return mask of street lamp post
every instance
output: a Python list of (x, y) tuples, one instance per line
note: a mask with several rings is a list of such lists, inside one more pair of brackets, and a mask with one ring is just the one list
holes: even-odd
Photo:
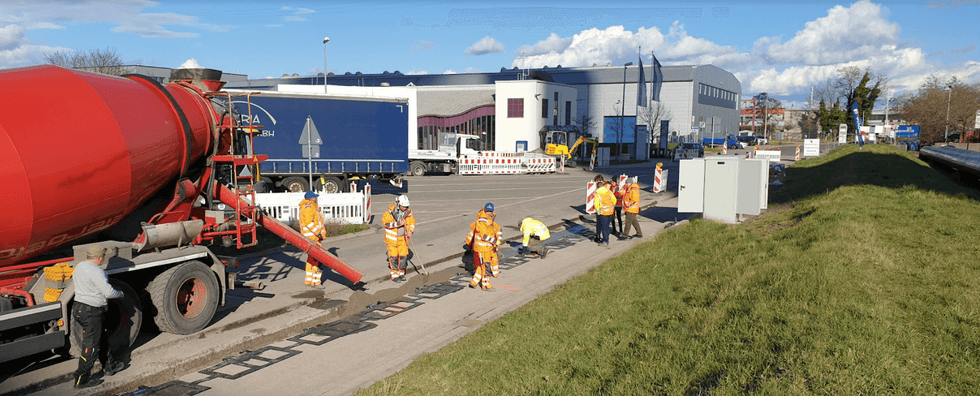
[(948, 129), (949, 113), (950, 109), (951, 93), (953, 88), (952, 84), (951, 84), (947, 86), (948, 90), (948, 98), (947, 105), (946, 122), (945, 129), (944, 142), (948, 142)]
[(323, 41), (324, 47), (324, 66), (323, 70), (324, 80), (324, 93), (327, 93), (327, 62), (326, 49), (327, 45), (326, 44), (330, 41), (330, 37), (324, 37)]

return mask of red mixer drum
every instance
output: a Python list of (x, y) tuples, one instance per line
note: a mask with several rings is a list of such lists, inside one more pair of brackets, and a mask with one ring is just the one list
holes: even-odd
[(50, 66), (42, 66), (0, 71), (0, 201), (0, 267), (21, 262), (73, 240), (99, 232), (114, 225), (184, 173), (190, 165), (204, 157), (212, 147), (216, 116), (208, 100), (189, 88), (173, 84), (162, 85), (145, 76), (116, 77)]

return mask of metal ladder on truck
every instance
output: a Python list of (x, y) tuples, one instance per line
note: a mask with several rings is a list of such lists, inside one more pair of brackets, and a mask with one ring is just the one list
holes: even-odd
[[(237, 196), (236, 204), (232, 205), (235, 212), (233, 229), (215, 232), (215, 236), (228, 236), (234, 238), (238, 249), (254, 246), (258, 243), (256, 214), (259, 210), (255, 204), (256, 200), (254, 182), (258, 177), (258, 163), (267, 159), (268, 155), (255, 155), (254, 146), (254, 134), (263, 127), (251, 124), (252, 119), (250, 98), (253, 93), (234, 95), (224, 92), (217, 92), (208, 95), (217, 97), (226, 98), (229, 111), (235, 108), (232, 103), (232, 97), (244, 96), (248, 104), (249, 125), (242, 125), (230, 115), (218, 128), (230, 128), (232, 139), (232, 148), (238, 147), (240, 142), (236, 141), (239, 132), (245, 132), (244, 153), (238, 153), (230, 155), (216, 155), (211, 158), (217, 166), (230, 166), (232, 190)], [(246, 234), (249, 238), (247, 243), (242, 243)]]

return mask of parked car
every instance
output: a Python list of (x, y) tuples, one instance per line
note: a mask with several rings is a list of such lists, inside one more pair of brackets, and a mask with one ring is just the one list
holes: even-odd
[(757, 145), (757, 138), (753, 136), (738, 136), (736, 139), (742, 144), (743, 148), (745, 148)]
[(697, 150), (699, 158), (704, 156), (704, 146), (699, 143), (681, 143), (672, 149), (671, 153), (671, 157), (674, 157), (676, 152), (678, 149), (683, 150), (688, 150), (692, 151)]

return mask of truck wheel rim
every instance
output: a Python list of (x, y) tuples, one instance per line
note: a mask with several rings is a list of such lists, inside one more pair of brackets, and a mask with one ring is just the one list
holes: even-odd
[(195, 278), (191, 278), (184, 282), (177, 291), (176, 300), (176, 306), (179, 313), (186, 318), (195, 318), (203, 311), (206, 306), (207, 296), (208, 292), (206, 284), (199, 279)]

